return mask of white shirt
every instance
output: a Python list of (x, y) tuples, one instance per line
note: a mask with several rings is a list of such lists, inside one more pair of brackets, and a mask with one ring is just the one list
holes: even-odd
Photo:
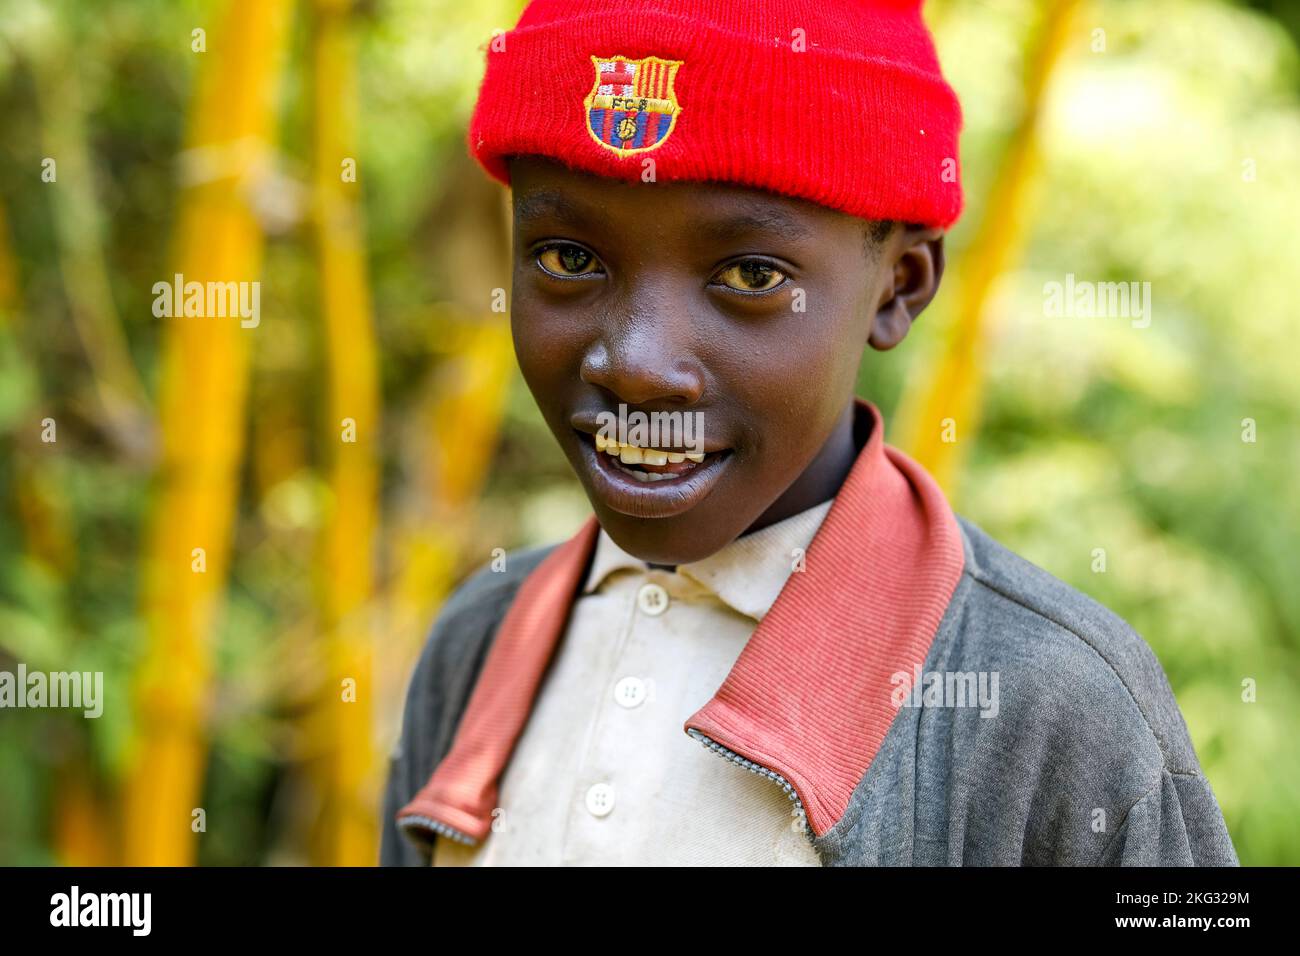
[(589, 572), (523, 732), (502, 778), (493, 830), (478, 848), (438, 839), (432, 865), (821, 865), (806, 835), (799, 828), (793, 804), (780, 785), (709, 750), (685, 733), (682, 724), (717, 692), (758, 623), (769, 610), (831, 507), (831, 500), (738, 539), (711, 556), (669, 572), (653, 568), (622, 550), (601, 530)]

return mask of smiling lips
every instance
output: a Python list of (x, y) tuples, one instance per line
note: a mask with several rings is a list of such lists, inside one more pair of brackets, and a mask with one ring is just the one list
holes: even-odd
[(690, 472), (706, 459), (704, 453), (668, 451), (651, 447), (644, 447), (623, 443), (596, 433), (594, 438), (597, 451), (610, 455), (619, 469), (643, 482), (669, 480)]
[(593, 495), (613, 511), (636, 518), (669, 518), (688, 511), (705, 498), (719, 482), (732, 457), (731, 449), (697, 452), (671, 451), (657, 448), (622, 444), (599, 433), (578, 429)]

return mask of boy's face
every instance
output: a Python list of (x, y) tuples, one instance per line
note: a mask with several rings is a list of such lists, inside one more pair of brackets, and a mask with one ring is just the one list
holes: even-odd
[[(540, 157), (517, 157), (510, 164), (514, 211), (512, 331), (521, 371), (540, 409), (585, 488), (601, 525), (624, 550), (651, 563), (674, 565), (706, 558), (740, 536), (825, 500), (836, 492), (857, 453), (852, 436), (854, 388), (864, 344), (890, 349), (933, 296), (943, 267), (941, 230), (899, 226), (880, 241), (868, 239), (868, 222), (809, 202), (727, 184), (625, 183), (577, 172)], [(594, 435), (621, 404), (628, 413), (699, 413), (705, 459), (659, 462), (663, 456), (597, 451)], [(679, 433), (643, 443), (667, 452), (690, 451), (690, 438)]]

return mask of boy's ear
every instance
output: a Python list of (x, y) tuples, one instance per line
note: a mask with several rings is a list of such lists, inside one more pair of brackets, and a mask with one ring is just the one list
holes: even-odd
[(879, 350), (888, 350), (899, 344), (909, 331), (912, 323), (932, 300), (938, 289), (944, 268), (944, 231), (936, 227), (926, 227), (908, 224), (895, 232), (885, 244), (885, 255), (893, 260), (893, 282), (882, 291), (868, 341), (871, 346)]

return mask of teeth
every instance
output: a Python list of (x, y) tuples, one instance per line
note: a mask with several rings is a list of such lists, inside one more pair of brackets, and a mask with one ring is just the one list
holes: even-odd
[[(597, 433), (593, 435), (597, 451), (602, 451), (618, 458), (625, 464), (637, 464), (642, 463), (657, 466), (689, 460), (695, 463), (701, 463), (706, 456), (702, 453), (666, 451), (654, 448), (648, 448), (627, 444), (621, 444), (616, 440)], [(652, 474), (640, 471), (639, 475)]]
[[(612, 455), (625, 464), (679, 464), (689, 459), (697, 465), (705, 460), (704, 451), (665, 451), (661, 449), (647, 449), (638, 445), (621, 445), (613, 438), (609, 438), (598, 432), (593, 435), (595, 439), (595, 450)], [(636, 477), (649, 476), (641, 480), (652, 481), (665, 479), (672, 475), (657, 475), (653, 472), (636, 471)], [(631, 471), (624, 467), (624, 471)]]

